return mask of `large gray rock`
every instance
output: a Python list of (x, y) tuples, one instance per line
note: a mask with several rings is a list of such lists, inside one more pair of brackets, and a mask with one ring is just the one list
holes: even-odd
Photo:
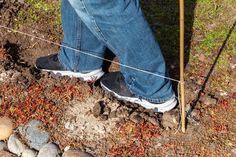
[(0, 151), (3, 150), (7, 150), (7, 146), (4, 142), (0, 141)]
[(36, 151), (30, 149), (27, 149), (22, 153), (21, 157), (36, 157), (37, 154)]
[(43, 127), (43, 123), (37, 120), (31, 120), (28, 124), (27, 123), (23, 129), (23, 135), (27, 140), (28, 145), (36, 150), (40, 150), (44, 144), (45, 145), (48, 142), (49, 138), (49, 133), (42, 129)]
[(79, 150), (69, 150), (65, 152), (64, 152), (62, 156), (63, 157), (94, 157), (90, 154)]
[(44, 145), (39, 151), (39, 153), (37, 157), (58, 157), (61, 155), (59, 155), (61, 152), (58, 146), (52, 143), (51, 143)]
[(11, 135), (9, 139), (7, 144), (9, 151), (19, 156), (28, 148), (14, 135)]

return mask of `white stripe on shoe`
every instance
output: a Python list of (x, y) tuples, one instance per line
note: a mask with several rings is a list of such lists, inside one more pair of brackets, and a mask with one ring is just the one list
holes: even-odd
[(84, 81), (95, 81), (101, 78), (104, 74), (103, 70), (102, 69), (101, 67), (100, 69), (94, 70), (90, 72), (86, 73), (83, 73), (70, 71), (64, 70), (66, 71), (62, 70), (64, 71), (60, 70), (55, 70), (41, 69), (41, 70), (46, 72), (50, 72), (56, 75), (66, 76), (78, 78)]
[(102, 88), (107, 91), (113, 94), (117, 99), (127, 101), (132, 103), (136, 103), (142, 106), (147, 109), (153, 109), (155, 113), (156, 112), (163, 113), (169, 111), (174, 108), (177, 104), (177, 101), (175, 97), (174, 97), (167, 101), (166, 102), (157, 104), (151, 103), (146, 100), (135, 97), (130, 97), (122, 96), (113, 91), (108, 88), (101, 82), (100, 83)]

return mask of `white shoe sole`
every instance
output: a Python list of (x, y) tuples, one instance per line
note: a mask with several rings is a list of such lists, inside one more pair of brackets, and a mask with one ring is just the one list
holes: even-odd
[(104, 74), (103, 70), (102, 69), (101, 67), (100, 69), (94, 70), (90, 72), (86, 73), (82, 73), (70, 71), (61, 71), (44, 69), (40, 69), (41, 71), (50, 72), (56, 75), (65, 76), (73, 77), (78, 78), (83, 81), (95, 81), (101, 78)]
[(151, 109), (155, 112), (163, 113), (169, 111), (174, 108), (177, 104), (177, 100), (174, 98), (176, 97), (174, 97), (167, 101), (163, 103), (158, 104), (154, 104), (149, 102), (146, 100), (133, 97), (128, 97), (122, 96), (109, 89), (101, 82), (100, 83), (102, 88), (107, 91), (113, 94), (117, 99), (127, 101), (132, 103), (136, 103), (142, 106), (147, 109)]

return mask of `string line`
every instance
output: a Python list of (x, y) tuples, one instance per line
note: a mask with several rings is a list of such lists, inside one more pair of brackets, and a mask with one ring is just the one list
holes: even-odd
[(184, 83), (179, 80), (172, 78), (161, 75), (144, 70), (130, 66), (114, 61), (100, 57), (96, 55), (90, 53), (84, 52), (74, 48), (64, 45), (48, 40), (44, 38), (39, 37), (34, 35), (17, 30), (1, 25), (0, 24), (0, 28), (3, 28), (9, 30), (13, 32), (16, 32), (23, 35), (37, 39), (48, 43), (51, 44), (68, 49), (84, 54), (95, 58), (110, 62), (111, 63), (124, 67), (141, 72), (152, 75), (163, 78), (179, 83)]

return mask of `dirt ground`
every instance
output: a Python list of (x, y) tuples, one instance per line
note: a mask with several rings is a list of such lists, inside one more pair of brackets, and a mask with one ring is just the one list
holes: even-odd
[[(187, 129), (186, 133), (182, 133), (180, 128), (175, 125), (171, 128), (165, 128), (163, 125), (163, 115), (155, 113), (133, 104), (118, 101), (99, 87), (99, 83), (86, 83), (73, 78), (53, 76), (47, 73), (42, 73), (34, 68), (34, 62), (37, 57), (58, 52), (60, 47), (18, 33), (0, 28), (0, 116), (4, 115), (13, 118), (17, 127), (26, 123), (31, 119), (39, 119), (44, 123), (51, 135), (51, 140), (55, 142), (63, 149), (67, 146), (74, 148), (79, 148), (91, 153), (95, 156), (126, 156), (139, 157), (146, 156), (150, 157), (163, 156), (236, 156), (236, 108), (235, 99), (236, 95), (235, 78), (235, 72), (236, 56), (234, 53), (228, 54), (228, 59), (226, 62), (230, 64), (225, 71), (212, 69), (218, 51), (213, 51), (214, 56), (208, 57), (201, 54), (196, 51), (191, 51), (189, 55), (194, 56), (198, 58), (198, 62), (191, 60), (186, 64), (186, 112), (190, 114), (187, 119)], [(61, 33), (61, 29), (54, 24), (47, 24), (47, 20), (50, 21), (57, 20), (46, 16), (43, 21), (38, 18), (37, 22), (22, 24), (19, 18), (25, 19), (19, 16), (19, 12), (23, 10), (29, 10), (30, 5), (23, 1), (4, 1), (0, 3), (0, 24), (12, 28), (38, 36), (59, 43), (62, 37)], [(170, 56), (165, 46), (163, 46), (167, 60), (167, 64), (170, 70), (170, 75), (175, 78), (178, 78), (178, 65), (176, 60), (172, 61), (176, 56)], [(190, 49), (197, 45), (200, 37), (197, 29), (192, 35)], [(160, 27), (166, 26), (151, 21), (147, 13), (147, 17), (154, 31)], [(142, 3), (145, 12), (151, 11), (150, 4), (155, 2), (146, 1)], [(222, 47), (217, 49), (223, 51), (227, 40), (218, 41)], [(120, 70), (117, 66), (112, 64), (108, 71)], [(166, 40), (161, 38), (160, 43), (165, 45)], [(223, 81), (217, 79), (226, 76)], [(234, 27), (232, 27), (232, 32), (235, 32)], [(162, 33), (157, 31), (157, 35)], [(170, 118), (171, 123), (174, 120)], [(155, 17), (151, 19), (155, 21)]]

